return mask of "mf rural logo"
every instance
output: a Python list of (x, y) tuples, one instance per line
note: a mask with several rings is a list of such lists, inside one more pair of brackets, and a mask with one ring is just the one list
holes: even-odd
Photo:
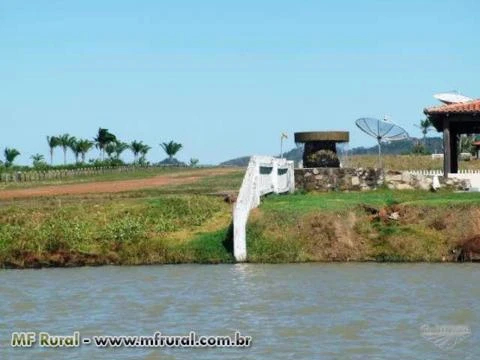
[(421, 334), (423, 338), (433, 343), (434, 345), (443, 350), (451, 350), (457, 345), (462, 342), (466, 339), (471, 336), (471, 331), (468, 326), (460, 325), (432, 325), (432, 326), (423, 324), (420, 328)]

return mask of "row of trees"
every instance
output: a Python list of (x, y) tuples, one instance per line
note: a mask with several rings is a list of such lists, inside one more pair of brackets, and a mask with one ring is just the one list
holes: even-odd
[(62, 148), (64, 157), (64, 164), (67, 164), (67, 152), (69, 148), (74, 154), (76, 163), (84, 163), (86, 155), (94, 146), (100, 150), (101, 161), (105, 160), (105, 153), (112, 160), (119, 160), (122, 153), (127, 149), (131, 150), (134, 156), (134, 163), (144, 163), (146, 154), (152, 148), (141, 141), (133, 141), (129, 143), (121, 141), (112, 133), (107, 129), (103, 128), (99, 128), (97, 135), (92, 140), (86, 139), (79, 139), (66, 133), (58, 136), (47, 136), (47, 142), (49, 147), (50, 157), (50, 164), (53, 164), (54, 149), (58, 147)]
[[(70, 149), (75, 157), (75, 164), (84, 164), (86, 159), (86, 154), (94, 147), (99, 149), (101, 162), (105, 161), (105, 154), (111, 163), (122, 163), (120, 156), (124, 151), (129, 150), (132, 152), (134, 159), (134, 164), (146, 164), (146, 154), (151, 150), (150, 146), (140, 141), (135, 140), (129, 143), (121, 141), (112, 133), (107, 128), (99, 128), (97, 135), (92, 140), (77, 138), (67, 133), (56, 136), (47, 136), (47, 142), (49, 149), (50, 161), (50, 165), (53, 165), (54, 155), (55, 148), (61, 148), (63, 152), (64, 165), (67, 165), (67, 153)], [(182, 149), (183, 145), (172, 141), (159, 144), (168, 156), (166, 163), (172, 162), (176, 154)], [(5, 148), (4, 152), (5, 162), (5, 166), (9, 167), (20, 153), (17, 149), (11, 148)], [(34, 167), (47, 166), (43, 155), (38, 153), (31, 156)], [(198, 159), (191, 159), (189, 164), (193, 166), (198, 163)]]

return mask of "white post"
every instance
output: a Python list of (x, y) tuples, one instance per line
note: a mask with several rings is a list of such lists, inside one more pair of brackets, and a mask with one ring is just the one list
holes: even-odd
[(247, 214), (242, 211), (238, 211), (235, 215), (234, 221), (233, 248), (234, 256), (237, 262), (242, 262), (246, 261), (247, 257), (246, 242), (246, 230)]
[[(233, 250), (236, 261), (242, 262), (247, 260), (246, 237), (246, 226), (250, 210), (257, 207), (260, 203), (261, 191), (273, 192), (277, 193), (287, 191), (294, 192), (294, 169), (293, 161), (287, 161), (273, 158), (252, 156), (250, 160), (233, 212)], [(270, 184), (260, 184), (260, 164), (268, 165), (272, 167), (272, 174), (267, 178)], [(288, 185), (288, 189), (279, 189), (279, 180), (278, 167), (287, 168), (287, 172), (283, 174)], [(266, 186), (266, 188), (259, 189)]]

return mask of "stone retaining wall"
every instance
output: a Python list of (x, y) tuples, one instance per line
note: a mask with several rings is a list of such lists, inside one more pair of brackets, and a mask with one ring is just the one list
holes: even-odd
[[(372, 190), (380, 186), (386, 186), (391, 189), (405, 190), (410, 189), (416, 189), (429, 190), (432, 188), (433, 176), (411, 174), (407, 172), (387, 171), (384, 173), (381, 169), (365, 168), (303, 168), (301, 169), (295, 169), (295, 187), (299, 190), (327, 192), (325, 191), (349, 191)], [(438, 177), (440, 186), (450, 188), (457, 190), (467, 190), (470, 186), (469, 181), (459, 179)]]

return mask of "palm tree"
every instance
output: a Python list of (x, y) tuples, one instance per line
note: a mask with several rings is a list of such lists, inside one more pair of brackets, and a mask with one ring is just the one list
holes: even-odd
[(47, 136), (47, 139), (48, 145), (50, 149), (50, 164), (53, 165), (53, 155), (55, 147), (59, 146), (59, 141), (58, 137), (54, 136)]
[(141, 141), (137, 141), (135, 140), (130, 143), (129, 147), (132, 152), (134, 156), (134, 163), (137, 163), (139, 154), (141, 154), (144, 149), (144, 147), (148, 147), (149, 149), (145, 151), (149, 152), (147, 151), (151, 148), (147, 146), (149, 145), (143, 144), (143, 142)]
[(105, 148), (108, 144), (113, 142), (116, 141), (116, 136), (108, 131), (108, 129), (104, 128), (99, 128), (97, 135), (94, 139), (96, 146), (101, 152), (102, 160), (104, 160)]
[(58, 137), (58, 142), (60, 147), (62, 147), (64, 154), (64, 165), (68, 164), (67, 163), (66, 154), (67, 156), (67, 149), (72, 147), (76, 140), (76, 138), (72, 136), (67, 133), (66, 133), (59, 136)]
[(78, 146), (78, 141), (74, 136), (73, 138), (69, 144), (68, 147), (70, 148), (73, 153), (75, 157), (75, 163), (78, 164), (80, 152)]
[(423, 120), (420, 120), (420, 128), (422, 132), (423, 136), (423, 141), (425, 147), (426, 145), (426, 136), (429, 130), (430, 132), (432, 125), (431, 121), (427, 118)]
[(190, 161), (190, 166), (192, 167), (196, 167), (198, 165), (199, 161), (199, 159), (195, 158), (191, 158)]
[(179, 151), (180, 151), (183, 146), (182, 144), (178, 143), (177, 143), (172, 140), (171, 142), (165, 143), (160, 144), (160, 145), (169, 157), (170, 160), (172, 160), (174, 155)]
[(115, 159), (120, 159), (121, 154), (126, 150), (130, 147), (129, 146), (127, 143), (120, 141), (116, 141), (115, 143), (115, 147), (114, 151), (115, 155)]
[(119, 160), (122, 152), (129, 148), (129, 145), (121, 141), (115, 140), (115, 141), (110, 143), (105, 146), (105, 151), (107, 154), (108, 158)]
[(30, 156), (30, 159), (34, 161), (35, 162), (43, 161), (44, 159), (44, 155), (37, 153), (35, 154)]
[(20, 155), (20, 153), (17, 149), (13, 148), (5, 148), (4, 151), (5, 162), (5, 166), (8, 167), (12, 165), (16, 157)]
[(115, 152), (115, 148), (116, 144), (114, 142), (110, 142), (112, 143), (108, 143), (105, 147), (104, 150), (108, 157), (108, 158), (112, 158), (112, 154)]
[(45, 164), (44, 159), (44, 155), (37, 153), (31, 156), (30, 157), (31, 161), (32, 159), (32, 164), (35, 168), (36, 167), (42, 164), (42, 165)]
[(141, 156), (139, 160), (139, 163), (144, 164), (146, 163), (146, 155), (151, 148), (149, 145), (144, 144), (141, 149), (140, 152)]
[(77, 141), (76, 142), (76, 150), (81, 156), (81, 162), (84, 163), (86, 154), (92, 147), (93, 146), (93, 142), (87, 139), (81, 139)]

